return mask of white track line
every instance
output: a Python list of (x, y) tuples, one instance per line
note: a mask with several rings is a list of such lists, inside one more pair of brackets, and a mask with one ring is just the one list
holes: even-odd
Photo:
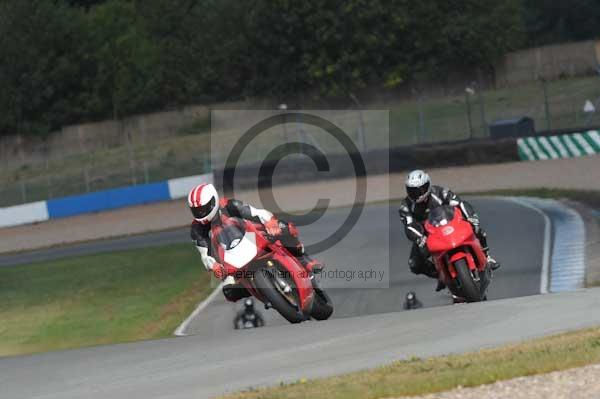
[(210, 303), (221, 291), (223, 284), (222, 282), (206, 299), (199, 304), (196, 308), (176, 329), (173, 334), (176, 336), (186, 336), (185, 330), (186, 330), (189, 324), (201, 311), (207, 307)]
[(524, 200), (517, 197), (508, 197), (506, 198), (522, 206), (530, 209), (536, 212), (542, 216), (544, 220), (544, 236), (543, 259), (540, 283), (540, 294), (548, 294), (550, 264), (551, 221), (548, 215), (540, 209)]

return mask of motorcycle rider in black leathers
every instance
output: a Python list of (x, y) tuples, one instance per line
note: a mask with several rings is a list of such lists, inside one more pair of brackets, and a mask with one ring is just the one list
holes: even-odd
[[(470, 204), (462, 200), (449, 189), (433, 185), (428, 174), (421, 170), (416, 170), (409, 173), (406, 182), (407, 197), (403, 200), (399, 209), (400, 218), (405, 227), (405, 231), (408, 238), (413, 244), (408, 262), (411, 272), (425, 275), (432, 278), (438, 278), (438, 274), (427, 250), (427, 237), (423, 226), (428, 217), (430, 210), (436, 207), (446, 205), (459, 207), (468, 222), (472, 225), (476, 236), (479, 240), (486, 255), (489, 267), (493, 270), (499, 269), (500, 265), (495, 259), (490, 256), (486, 232), (481, 228), (479, 218), (474, 209)], [(446, 286), (439, 281), (436, 291), (442, 290)]]
[[(277, 238), (290, 253), (297, 258), (305, 269), (312, 273), (319, 274), (323, 268), (323, 264), (310, 258), (305, 252), (303, 244), (299, 241), (297, 229), (293, 224), (279, 220), (270, 212), (264, 209), (259, 209), (235, 199), (219, 198), (216, 188), (211, 184), (200, 184), (190, 191), (188, 198), (188, 205), (194, 217), (191, 227), (191, 238), (200, 254), (205, 267), (209, 271), (214, 272), (224, 268), (213, 256), (213, 251), (209, 236), (212, 224), (221, 222), (221, 215), (240, 218), (263, 224), (268, 234)], [(241, 284), (237, 284), (233, 276), (227, 276), (223, 281), (223, 293), (227, 300), (233, 302), (251, 295)]]

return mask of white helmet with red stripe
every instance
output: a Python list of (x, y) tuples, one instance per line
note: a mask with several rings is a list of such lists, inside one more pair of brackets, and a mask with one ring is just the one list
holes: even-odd
[(219, 208), (219, 197), (216, 188), (211, 184), (201, 184), (191, 190), (188, 196), (188, 204), (195, 220), (203, 224), (209, 223), (214, 219), (218, 212)]

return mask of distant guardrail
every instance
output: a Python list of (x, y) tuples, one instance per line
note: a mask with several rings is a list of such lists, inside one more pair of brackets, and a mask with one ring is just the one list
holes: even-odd
[(2, 208), (0, 208), (0, 227), (7, 227), (44, 221), (59, 218), (132, 206), (181, 198), (186, 197), (191, 189), (200, 182), (212, 182), (213, 178), (212, 173), (172, 179), (163, 182), (131, 186), (43, 201)]
[[(423, 144), (368, 151), (360, 155), (364, 162), (367, 175), (371, 175), (400, 172), (415, 168), (435, 168), (455, 166), (509, 162), (519, 161), (519, 156), (517, 152), (516, 137), (505, 139), (480, 139), (428, 144)], [(321, 172), (316, 169), (313, 161), (307, 157), (287, 157), (280, 160), (246, 165), (242, 168), (235, 169), (235, 187), (242, 189), (251, 189), (289, 183), (307, 182), (319, 180), (330, 180), (355, 176), (356, 172), (349, 161), (349, 154), (327, 155), (328, 172)], [(231, 175), (231, 170), (221, 169), (214, 170), (214, 179), (218, 187), (224, 186), (223, 178), (227, 171)], [(270, 180), (272, 175), (276, 175), (276, 179)]]
[[(600, 134), (595, 129), (587, 132), (554, 135), (548, 134), (522, 138), (488, 139), (410, 146), (370, 151), (362, 155), (368, 175), (400, 172), (413, 168), (424, 168), (525, 161), (565, 158), (600, 154)], [(0, 228), (33, 223), (59, 218), (181, 198), (185, 197), (193, 187), (201, 182), (214, 182), (221, 189), (224, 171), (220, 169), (212, 173), (178, 178), (156, 183), (138, 185), (0, 208)], [(252, 188), (309, 181), (344, 178), (354, 175), (355, 171), (349, 168), (347, 154), (328, 156), (329, 172), (324, 174), (316, 170), (312, 161), (303, 157), (245, 166), (236, 171), (235, 186), (241, 188)], [(274, 174), (278, 177), (274, 181), (269, 178)], [(259, 173), (262, 167), (262, 178)]]

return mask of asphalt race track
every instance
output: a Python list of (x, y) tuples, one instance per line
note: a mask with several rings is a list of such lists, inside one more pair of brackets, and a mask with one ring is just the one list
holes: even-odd
[[(409, 271), (407, 263), (410, 247), (397, 213), (397, 206), (372, 205), (364, 210), (363, 216), (350, 234), (341, 242), (317, 257), (326, 263), (328, 272), (332, 274), (337, 271), (346, 273), (321, 280), (322, 287), (345, 285), (349, 287), (327, 289), (335, 305), (334, 318), (401, 311), (406, 292), (414, 291), (425, 307), (448, 305), (453, 302), (447, 291), (435, 293), (436, 281), (423, 276), (416, 276)], [(488, 300), (539, 294), (542, 263), (544, 220), (538, 213), (513, 202), (500, 199), (476, 199), (471, 201), (481, 215), (493, 253), (503, 264), (491, 286), (488, 296)], [(227, 302), (219, 295), (186, 329), (186, 333), (217, 337), (226, 329), (231, 328), (235, 305)], [(389, 287), (363, 289), (361, 281), (346, 282), (347, 270), (368, 272), (372, 267), (377, 273), (382, 272), (389, 278)], [(345, 210), (336, 210), (323, 216), (317, 223), (301, 228), (301, 236), (306, 237), (308, 245), (311, 237), (321, 237), (328, 226), (338, 226), (344, 216)], [(268, 325), (288, 324), (275, 310), (262, 311)]]
[[(411, 356), (423, 356), (470, 350), (598, 323), (600, 314), (590, 310), (599, 305), (600, 292), (593, 290), (575, 293), (496, 300), (539, 294), (542, 264), (544, 220), (539, 213), (507, 199), (472, 199), (482, 218), (494, 254), (503, 264), (492, 283), (486, 303), (450, 306), (451, 300), (447, 292), (434, 293), (435, 281), (422, 276), (414, 276), (407, 269), (408, 245), (394, 206), (374, 205), (366, 207), (357, 225), (342, 241), (317, 257), (326, 262), (328, 270), (344, 271), (344, 276), (334, 275), (323, 278), (322, 284), (329, 289), (336, 308), (332, 321), (288, 325), (272, 310), (262, 312), (267, 317), (267, 327), (255, 330), (236, 331), (231, 328), (235, 307), (217, 296), (187, 328), (188, 337), (109, 346), (0, 359), (0, 398), (202, 398), (249, 387), (352, 371)], [(187, 232), (175, 231), (85, 244), (81, 246), (35, 252), (38, 258), (63, 256), (122, 248), (155, 244), (188, 240)], [(319, 222), (300, 228), (307, 245), (324, 237), (344, 219), (345, 209), (329, 211)], [(427, 309), (402, 311), (404, 296), (408, 290), (415, 291)], [(346, 275), (363, 270), (385, 278), (348, 279)], [(11, 255), (13, 264), (32, 254)], [(0, 262), (10, 263), (5, 255)]]

